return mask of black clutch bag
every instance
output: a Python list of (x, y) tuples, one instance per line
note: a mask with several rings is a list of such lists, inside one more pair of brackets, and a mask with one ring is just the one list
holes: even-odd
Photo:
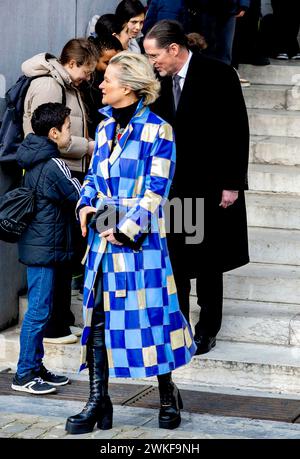
[(118, 222), (120, 217), (120, 214), (116, 207), (116, 206), (109, 204), (105, 204), (97, 210), (93, 216), (90, 221), (89, 226), (91, 228), (99, 233), (101, 233), (111, 228), (114, 228)]
[(134, 250), (139, 250), (148, 233), (143, 233), (141, 237), (135, 242), (131, 240), (128, 236), (121, 232), (116, 229), (116, 226), (126, 213), (119, 210), (113, 205), (109, 204), (105, 204), (97, 210), (97, 211), (92, 217), (88, 226), (99, 233), (99, 234), (111, 228), (115, 228), (114, 234), (116, 239), (123, 244), (128, 247)]

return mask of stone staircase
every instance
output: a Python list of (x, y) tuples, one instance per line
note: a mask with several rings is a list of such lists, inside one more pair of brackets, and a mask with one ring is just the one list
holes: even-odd
[[(249, 178), (249, 191), (246, 196), (249, 231), (250, 264), (224, 275), (224, 317), (216, 348), (206, 355), (195, 357), (188, 369), (180, 369), (175, 372), (179, 381), (192, 380), (197, 384), (257, 389), (264, 391), (300, 393), (300, 184), (300, 65), (295, 63), (273, 62), (267, 67), (241, 66), (240, 72), (251, 81), (251, 86), (243, 91), (249, 116), (251, 139)], [(192, 294), (192, 323), (196, 321), (199, 313), (193, 289)]]
[[(195, 357), (189, 366), (174, 371), (174, 378), (177, 382), (204, 386), (254, 389), (267, 392), (300, 394), (300, 86), (296, 87), (292, 83), (300, 83), (300, 65), (295, 63), (272, 62), (268, 67), (241, 66), (241, 73), (251, 80), (251, 86), (244, 91), (250, 121), (251, 143), (249, 176), (250, 190), (246, 195), (249, 230), (249, 239), (251, 264), (225, 274), (224, 279), (224, 316), (216, 347), (208, 354)], [(79, 344), (62, 346), (46, 345), (46, 366), (66, 372), (76, 372), (78, 368)], [(18, 354), (18, 331), (15, 327), (0, 334), (0, 360), (15, 368)], [(196, 303), (195, 288), (193, 283), (191, 320), (193, 324), (197, 321), (199, 309)], [(79, 325), (81, 321), (81, 304), (74, 299), (72, 307)], [(20, 298), (20, 319), (26, 308), (26, 298)]]

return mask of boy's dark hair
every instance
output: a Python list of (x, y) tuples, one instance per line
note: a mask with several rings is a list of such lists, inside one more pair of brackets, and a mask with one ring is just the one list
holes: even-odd
[(138, 16), (142, 14), (145, 14), (145, 8), (143, 4), (138, 0), (122, 0), (118, 5), (115, 11), (115, 14), (120, 18), (123, 23), (127, 22), (134, 17)]
[(51, 128), (57, 128), (60, 132), (61, 130), (66, 118), (70, 115), (71, 109), (60, 103), (50, 103), (45, 103), (37, 107), (33, 113), (31, 121), (32, 128), (35, 134), (39, 136), (45, 136), (47, 137)]
[(166, 48), (173, 43), (175, 43), (183, 47), (188, 48), (188, 39), (185, 33), (182, 25), (178, 21), (172, 20), (168, 20), (164, 19), (157, 22), (146, 34), (145, 39), (155, 39), (159, 48)]
[(108, 35), (96, 36), (97, 37), (91, 36), (88, 39), (95, 45), (98, 51), (100, 57), (103, 55), (105, 50), (108, 50), (123, 51), (123, 48), (121, 43), (115, 36), (106, 34)]

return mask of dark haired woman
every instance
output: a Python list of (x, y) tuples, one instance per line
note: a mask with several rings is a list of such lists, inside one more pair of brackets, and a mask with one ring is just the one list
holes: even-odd
[(115, 36), (121, 43), (124, 50), (128, 49), (128, 46), (130, 38), (128, 32), (128, 26), (126, 22), (124, 23), (114, 14), (105, 14), (101, 16), (97, 15), (92, 17), (87, 28), (87, 36), (101, 37), (109, 35)]
[(132, 52), (141, 53), (141, 48), (140, 48), (138, 40), (143, 36), (141, 32), (144, 24), (145, 16), (145, 8), (143, 4), (138, 0), (122, 0), (118, 5), (115, 12), (116, 16), (120, 19), (122, 23), (127, 23), (129, 37), (130, 37), (128, 48), (128, 50)]
[(93, 76), (89, 82), (83, 82), (80, 89), (81, 89), (88, 116), (88, 128), (89, 136), (94, 139), (97, 126), (104, 117), (99, 113), (99, 109), (103, 107), (101, 100), (102, 100), (102, 92), (98, 87), (102, 83), (105, 71), (111, 58), (124, 49), (123, 48), (121, 42), (113, 35), (101, 36), (99, 37), (90, 36), (88, 39), (93, 42), (97, 49), (98, 53), (98, 59)]

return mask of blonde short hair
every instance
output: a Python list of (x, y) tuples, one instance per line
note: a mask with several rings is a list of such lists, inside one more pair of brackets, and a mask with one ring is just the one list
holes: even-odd
[(143, 97), (145, 106), (153, 103), (158, 98), (160, 89), (160, 84), (156, 77), (152, 67), (148, 60), (145, 56), (127, 51), (122, 51), (116, 55), (110, 60), (109, 65), (120, 65), (121, 71), (118, 77), (119, 81), (122, 86), (128, 87), (133, 91), (134, 91), (139, 98)]

